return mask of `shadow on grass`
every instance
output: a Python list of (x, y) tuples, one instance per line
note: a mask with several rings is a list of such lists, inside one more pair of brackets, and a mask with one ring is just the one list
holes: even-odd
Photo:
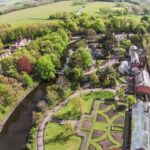
[(60, 133), (54, 137), (50, 139), (45, 140), (45, 144), (56, 143), (63, 143), (67, 142), (70, 138), (71, 137), (74, 135), (73, 132), (72, 132), (67, 128), (68, 129), (64, 129), (66, 130)]
[(53, 118), (61, 119), (66, 120), (75, 120), (80, 118), (81, 112), (77, 111), (79, 112), (73, 111), (69, 111), (65, 113), (60, 115), (54, 116)]
[(47, 18), (28, 18), (28, 20), (50, 20)]

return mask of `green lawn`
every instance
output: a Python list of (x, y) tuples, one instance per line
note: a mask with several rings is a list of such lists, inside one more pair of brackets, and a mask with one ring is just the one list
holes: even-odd
[[(0, 23), (9, 23), (15, 26), (18, 25), (33, 23), (46, 23), (51, 22), (48, 18), (50, 14), (53, 14), (57, 12), (66, 12), (64, 11), (71, 12), (76, 12), (81, 8), (80, 4), (79, 6), (74, 6), (72, 5), (72, 1), (63, 1), (61, 2), (54, 3), (50, 4), (47, 4), (42, 6), (31, 8), (21, 10), (17, 11), (4, 15), (0, 16)], [(99, 11), (100, 8), (115, 9), (116, 9), (115, 4), (116, 3), (110, 2), (88, 2), (85, 8), (83, 8), (83, 12), (85, 12), (89, 14), (90, 15), (92, 15)], [(54, 22), (59, 20), (53, 20)]]
[(106, 99), (115, 97), (114, 96), (113, 93), (106, 91), (99, 91), (101, 92), (96, 92), (82, 95), (72, 99), (69, 103), (57, 112), (54, 116), (55, 117), (61, 119), (78, 119), (80, 116), (81, 112), (84, 113), (90, 113), (91, 111), (92, 105), (94, 100), (98, 98), (102, 98)]
[(68, 1), (64, 1), (62, 2), (54, 3), (41, 6), (32, 8), (25, 9), (17, 11), (4, 15), (0, 16), (0, 23), (9, 23), (13, 25), (25, 24), (32, 23), (44, 23), (51, 22), (48, 19), (49, 15), (58, 12), (62, 12), (66, 11), (71, 12), (75, 11), (80, 6), (72, 6), (71, 3), (73, 3)]
[(45, 130), (44, 140), (45, 146), (45, 150), (78, 150), (80, 146), (81, 142), (81, 138), (73, 134), (72, 133), (71, 129), (69, 125), (61, 125), (54, 123), (48, 123)]

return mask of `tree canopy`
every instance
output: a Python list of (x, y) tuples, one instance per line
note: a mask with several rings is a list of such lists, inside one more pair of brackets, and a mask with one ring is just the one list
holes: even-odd
[(54, 78), (55, 76), (55, 67), (52, 61), (50, 56), (47, 54), (43, 56), (38, 59), (36, 66), (36, 70), (39, 75), (41, 78), (41, 79), (45, 80), (49, 80)]

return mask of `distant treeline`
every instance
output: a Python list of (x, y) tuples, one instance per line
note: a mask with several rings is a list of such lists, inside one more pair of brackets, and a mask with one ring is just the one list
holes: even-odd
[[(16, 6), (14, 4), (14, 7), (10, 7), (10, 8), (4, 10), (0, 10), (0, 15), (6, 14), (11, 12), (24, 9), (34, 7), (36, 7), (50, 3), (60, 2), (61, 1), (65, 1), (63, 0), (51, 0), (47, 1), (45, 0), (39, 1), (37, 0), (36, 2), (26, 3), (22, 3), (22, 5)], [(143, 1), (137, 0), (86, 0), (89, 1), (97, 1), (112, 2), (123, 2), (123, 1), (127, 2), (137, 5), (141, 4), (139, 3), (141, 2), (149, 2), (146, 0), (141, 0)], [(64, 0), (67, 1), (71, 1), (69, 0)]]
[(128, 2), (133, 4), (138, 5), (140, 4), (140, 0), (93, 0), (95, 1), (99, 1), (112, 2)]

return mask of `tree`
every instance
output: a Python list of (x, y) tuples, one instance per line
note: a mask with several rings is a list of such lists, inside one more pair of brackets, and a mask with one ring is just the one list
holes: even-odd
[(52, 90), (53, 91), (47, 91), (47, 97), (49, 106), (50, 105), (54, 105), (57, 101), (58, 99), (58, 95), (56, 91)]
[(126, 52), (127, 51), (123, 48), (119, 48), (119, 53), (120, 57), (124, 57), (124, 56)]
[(56, 102), (61, 100), (65, 98), (65, 96), (66, 92), (64, 87), (60, 85), (56, 84), (55, 85), (49, 86), (47, 88), (47, 95), (46, 95), (49, 105), (54, 105)]
[[(61, 56), (63, 51), (66, 47), (67, 45), (66, 38), (63, 39), (64, 35), (61, 35), (64, 33), (59, 33), (55, 32), (55, 33), (50, 34), (44, 38), (46, 38), (46, 39), (51, 41), (53, 46), (53, 50), (55, 50), (55, 53), (59, 56)], [(60, 30), (59, 32), (61, 32)]]
[[(27, 48), (22, 48), (21, 51), (16, 51), (13, 56), (14, 60), (16, 60), (16, 65), (18, 61), (18, 60), (24, 57), (26, 58), (24, 59), (23, 60), (27, 59), (26, 60), (26, 62), (33, 64), (37, 63), (35, 62), (37, 61), (35, 56), (38, 54), (31, 55), (32, 50), (31, 49), (29, 50), (25, 49)], [(38, 53), (37, 50), (36, 53)]]
[(116, 91), (116, 96), (121, 100), (125, 98), (125, 90), (122, 88)]
[(95, 31), (99, 33), (103, 33), (105, 30), (105, 25), (103, 21), (104, 20), (98, 19), (94, 20), (96, 21), (90, 21), (88, 25), (86, 26), (90, 29), (91, 28), (95, 30)]
[(132, 95), (128, 95), (130, 96), (127, 96), (127, 99), (129, 107), (130, 107), (136, 103), (136, 97)]
[(38, 59), (36, 66), (36, 70), (38, 74), (41, 78), (41, 79), (45, 80), (49, 80), (54, 78), (55, 76), (55, 68), (54, 64), (53, 64), (50, 56), (46, 54), (47, 55), (45, 55)]
[(69, 77), (70, 75), (71, 80), (75, 82), (81, 82), (83, 78), (84, 74), (82, 69), (80, 68), (73, 68), (70, 72)]
[(137, 28), (137, 33), (143, 34), (142, 35), (147, 33), (147, 29), (142, 25), (139, 25)]
[(0, 41), (0, 51), (3, 47), (3, 44), (1, 38)]
[(98, 85), (99, 87), (100, 82), (99, 84), (99, 79), (97, 74), (95, 73), (94, 73), (90, 76), (90, 80), (92, 85), (97, 87)]
[(62, 29), (58, 29), (57, 33), (59, 34), (67, 46), (69, 38), (68, 37), (67, 33)]
[(14, 65), (10, 65), (12, 66), (9, 66), (7, 70), (5, 71), (5, 75), (9, 77), (13, 77), (16, 78), (18, 74), (18, 72), (15, 66)]
[(85, 48), (86, 48), (87, 44), (87, 42), (84, 38), (83, 40), (81, 40), (75, 43), (74, 48), (75, 49), (82, 48), (80, 47)]
[(143, 36), (140, 35), (140, 34), (136, 34), (130, 37), (130, 38), (133, 44), (139, 46), (137, 47), (141, 47), (143, 42)]
[(70, 59), (70, 61), (69, 65), (72, 67), (76, 67), (84, 69), (84, 70), (92, 66), (92, 57), (90, 53), (87, 49), (83, 48), (80, 48), (76, 50), (73, 54)]
[(116, 86), (116, 70), (115, 69), (111, 67), (112, 68), (106, 68), (103, 70), (98, 69), (97, 74), (99, 78), (99, 80), (102, 86), (107, 87), (112, 87)]
[(76, 32), (78, 29), (78, 27), (76, 23), (72, 21), (68, 23), (67, 22), (68, 29), (72, 32)]
[(41, 46), (40, 52), (43, 54), (50, 53), (52, 52), (53, 46), (52, 42), (48, 40), (43, 40), (45, 41), (42, 41), (40, 46)]
[(113, 46), (116, 44), (116, 40), (114, 36), (112, 35), (107, 35), (103, 37), (100, 41), (104, 49), (107, 50), (111, 51)]
[(12, 58), (12, 57), (7, 58), (9, 57), (7, 57), (1, 60), (1, 65), (2, 73), (5, 75), (10, 66), (14, 66), (14, 62)]
[(22, 56), (18, 61), (17, 63), (18, 69), (20, 72), (25, 72), (29, 74), (32, 72), (32, 65), (29, 60), (29, 59), (24, 56)]
[(31, 77), (25, 72), (23, 72), (22, 77), (24, 85), (28, 87), (32, 87), (33, 85), (33, 81)]
[(85, 32), (86, 35), (88, 39), (95, 40), (96, 39), (96, 35), (97, 35), (95, 30), (91, 28), (92, 29), (87, 29)]
[(13, 88), (12, 85), (8, 84), (0, 84), (0, 104), (3, 106), (8, 106), (14, 102), (17, 96), (16, 93)]
[(126, 39), (122, 40), (120, 43), (122, 48), (126, 49), (127, 51), (129, 48), (132, 44), (130, 40)]

